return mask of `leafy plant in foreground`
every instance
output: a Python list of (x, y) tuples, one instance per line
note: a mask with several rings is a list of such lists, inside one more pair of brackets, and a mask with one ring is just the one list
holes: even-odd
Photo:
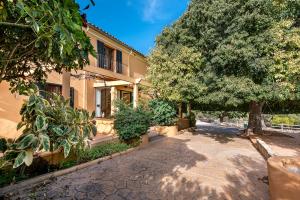
[(20, 166), (24, 163), (28, 166), (32, 163), (34, 154), (35, 152), (44, 151), (51, 151), (51, 152), (62, 149), (64, 153), (64, 157), (68, 156), (72, 148), (74, 148), (78, 151), (84, 148), (88, 139), (92, 133), (95, 135), (97, 131), (93, 121), (94, 115), (90, 116), (86, 110), (74, 109), (70, 106), (68, 101), (64, 100), (62, 96), (55, 94), (53, 94), (49, 101), (40, 96), (33, 90), (31, 90), (29, 100), (23, 104), (20, 113), (22, 117), (21, 122), (18, 124), (17, 129), (22, 129), (22, 135), (17, 140), (10, 144), (8, 144), (8, 150), (5, 151), (4, 158), (9, 162), (13, 162), (13, 168), (16, 168)]

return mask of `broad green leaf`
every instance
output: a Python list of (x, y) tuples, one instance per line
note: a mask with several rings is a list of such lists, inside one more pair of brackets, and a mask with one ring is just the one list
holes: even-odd
[(38, 26), (37, 22), (34, 21), (33, 24), (33, 28), (36, 33), (40, 32), (39, 31), (39, 24)]
[(89, 137), (90, 135), (90, 130), (88, 126), (84, 126), (83, 129), (83, 136), (85, 137)]
[(70, 143), (66, 140), (64, 140), (61, 145), (63, 147), (64, 151), (64, 156), (65, 158), (68, 157), (69, 153), (70, 153), (71, 147)]
[(30, 150), (25, 151), (26, 157), (25, 155), (24, 161), (27, 166), (30, 166), (32, 164), (33, 158), (33, 152), (30, 148)]
[(19, 130), (26, 124), (23, 122), (19, 122), (17, 126), (17, 130)]
[(24, 149), (30, 146), (34, 140), (35, 136), (34, 134), (29, 134), (26, 136), (18, 143), (16, 148), (19, 149)]
[(28, 106), (31, 106), (35, 104), (36, 100), (34, 95), (32, 95), (29, 97)]
[(45, 151), (49, 151), (50, 149), (50, 140), (48, 135), (44, 134), (40, 134), (39, 136), (41, 141), (42, 146)]
[(40, 115), (38, 115), (35, 122), (35, 125), (38, 131), (41, 131), (46, 129), (47, 127), (47, 125), (46, 118)]
[(52, 130), (59, 136), (63, 136), (64, 135), (64, 131), (59, 127), (53, 127)]
[(27, 152), (24, 151), (20, 152), (16, 158), (14, 163), (13, 168), (16, 168), (20, 166), (24, 163), (24, 158), (26, 157), (26, 153)]

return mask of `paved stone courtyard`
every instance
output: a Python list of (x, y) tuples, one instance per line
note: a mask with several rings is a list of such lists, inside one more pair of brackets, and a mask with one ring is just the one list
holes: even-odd
[(259, 153), (253, 147), (248, 140), (239, 138), (235, 136), (236, 129), (227, 129), (220, 127), (201, 126), (196, 133), (187, 133), (170, 138), (164, 138), (158, 139), (150, 143), (147, 147), (82, 170), (63, 176), (51, 181), (45, 185), (41, 185), (32, 189), (24, 188), (23, 191), (18, 191), (15, 198), (26, 199), (116, 199), (139, 199), (143, 200), (152, 199), (231, 199), (237, 200), (244, 199), (251, 199), (268, 199), (268, 187), (261, 179), (267, 175), (266, 163)]

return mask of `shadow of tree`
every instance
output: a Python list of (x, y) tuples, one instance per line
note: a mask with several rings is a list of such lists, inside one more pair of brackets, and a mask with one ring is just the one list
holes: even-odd
[(200, 134), (205, 135), (214, 139), (214, 140), (224, 144), (224, 143), (233, 142), (234, 140), (234, 138), (236, 138), (240, 132), (238, 128), (219, 126), (218, 126), (214, 124), (209, 124), (205, 125), (198, 125), (196, 131), (197, 134)]
[(220, 199), (267, 199), (266, 186), (261, 184), (257, 179), (262, 177), (265, 172), (260, 170), (265, 163), (257, 161), (247, 156), (239, 156), (228, 158), (229, 164), (229, 170), (222, 166), (215, 166), (220, 170), (216, 171), (209, 168), (209, 162), (214, 159), (204, 154), (197, 152), (190, 148), (189, 144), (191, 139), (177, 138), (164, 138), (154, 141), (145, 148), (139, 150), (101, 163), (60, 177), (46, 184), (39, 184), (35, 186), (30, 185), (14, 193), (12, 199), (21, 199), (33, 196), (37, 199), (142, 199)]

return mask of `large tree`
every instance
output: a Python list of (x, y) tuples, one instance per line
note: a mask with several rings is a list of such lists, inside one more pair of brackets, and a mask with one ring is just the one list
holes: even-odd
[(89, 53), (94, 53), (89, 37), (85, 33), (82, 28), (84, 21), (80, 13), (78, 4), (73, 0), (53, 0), (49, 1), (39, 0), (0, 0), (0, 82), (7, 81), (10, 83), (13, 90), (17, 89), (20, 87), (28, 86), (31, 82), (42, 81), (47, 77), (47, 73), (51, 71), (55, 71), (60, 73), (64, 70), (69, 71), (72, 69), (81, 69), (84, 65), (89, 63), (88, 57)]
[(201, 95), (201, 91), (205, 89), (205, 85), (201, 84), (202, 82), (202, 78), (201, 74), (198, 74), (199, 70), (197, 69), (203, 64), (201, 54), (194, 49), (179, 45), (170, 51), (159, 47), (153, 50), (151, 54), (148, 59), (149, 63), (151, 63), (151, 66), (148, 71), (148, 78), (151, 82), (152, 87), (151, 88), (156, 96), (162, 98), (171, 100), (177, 102), (182, 102), (189, 103), (194, 99), (199, 97), (199, 92)]
[[(157, 40), (156, 48), (171, 52), (174, 46), (181, 45), (195, 49), (201, 54), (205, 67), (199, 65), (197, 74), (202, 73), (202, 84), (206, 84), (206, 90), (199, 91), (200, 96), (193, 101), (199, 105), (207, 105), (212, 104), (223, 110), (238, 108), (249, 104), (249, 121), (248, 128), (257, 133), (262, 132), (261, 116), (262, 108), (266, 102), (282, 102), (299, 99), (299, 86), (300, 42), (299, 15), (300, 1), (287, 0), (283, 1), (265, 0), (192, 0), (188, 9), (181, 18), (170, 27), (164, 30)], [(167, 89), (172, 90), (171, 84)], [(175, 70), (171, 66), (169, 70)]]

